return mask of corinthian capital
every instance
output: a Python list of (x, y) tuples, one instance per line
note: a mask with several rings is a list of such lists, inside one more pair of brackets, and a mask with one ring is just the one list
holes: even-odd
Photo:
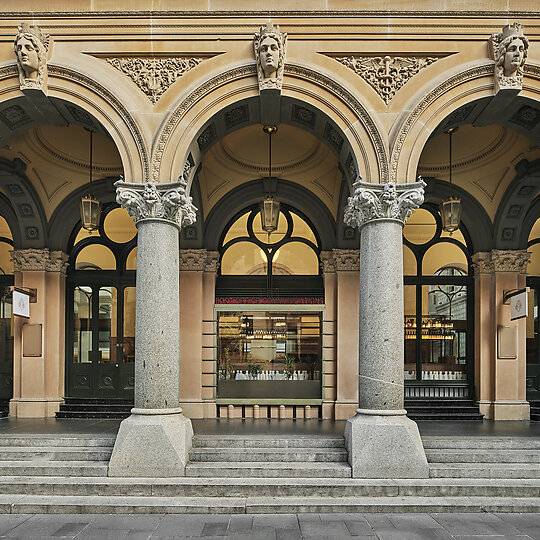
[(348, 203), (345, 209), (344, 221), (348, 226), (360, 228), (367, 223), (374, 220), (394, 220), (399, 221), (403, 224), (413, 211), (423, 203), (425, 182), (420, 178), (418, 182), (407, 184), (396, 184), (392, 183), (380, 184), (365, 183), (359, 180), (354, 183), (354, 194), (348, 198)]
[(141, 221), (158, 219), (169, 221), (180, 228), (191, 225), (196, 222), (196, 213), (197, 209), (192, 203), (192, 198), (186, 195), (186, 183), (181, 176), (178, 182), (165, 184), (154, 184), (150, 183), (142, 184), (127, 183), (120, 179), (114, 184), (117, 190), (117, 202), (133, 217), (136, 224)]

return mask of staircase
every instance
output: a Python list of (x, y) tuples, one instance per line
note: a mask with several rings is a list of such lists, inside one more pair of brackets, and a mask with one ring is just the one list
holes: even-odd
[(114, 437), (81, 435), (65, 436), (43, 435), (0, 437), (0, 512), (7, 513), (274, 513), (331, 512), (540, 512), (540, 440), (532, 438), (488, 437), (425, 437), (424, 442), (430, 463), (431, 479), (353, 480), (347, 461), (343, 438), (332, 436), (195, 436), (185, 477), (163, 479), (107, 478), (107, 465), (114, 441)]
[(434, 399), (432, 398), (422, 399), (414, 398), (416, 399), (407, 398), (404, 406), (407, 411), (407, 416), (413, 420), (418, 421), (428, 421), (432, 420), (437, 421), (470, 421), (483, 422), (483, 416), (479, 411), (478, 405), (475, 405), (474, 400), (465, 398)]
[(77, 398), (65, 398), (65, 402), (60, 405), (60, 409), (56, 414), (56, 419), (67, 418), (83, 418), (106, 419), (123, 419), (128, 417), (133, 406), (133, 400), (125, 399)]
[(533, 421), (540, 421), (540, 401), (531, 401), (529, 402), (530, 406), (530, 420)]

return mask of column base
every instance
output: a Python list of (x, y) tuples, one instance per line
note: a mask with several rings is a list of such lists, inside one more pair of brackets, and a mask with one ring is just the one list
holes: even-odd
[(11, 398), (9, 405), (9, 416), (20, 418), (48, 418), (55, 417), (55, 413), (59, 411), (60, 405), (64, 402), (64, 398)]
[(348, 420), (345, 429), (345, 440), (352, 472), (353, 478), (387, 479), (404, 478), (429, 478), (429, 468), (418, 429), (417, 424), (406, 416), (404, 410), (390, 411), (384, 411), (356, 409), (357, 414)]
[(478, 402), (480, 412), (485, 415), (486, 419), (497, 421), (514, 420), (521, 421), (530, 419), (530, 406), (527, 401), (513, 400), (501, 401), (489, 401), (483, 400)]
[(116, 440), (109, 465), (108, 473), (109, 477), (145, 477), (164, 478), (185, 476), (185, 467), (188, 461), (188, 453), (192, 445), (193, 430), (191, 421), (182, 414), (180, 408), (172, 409), (140, 409), (134, 408), (130, 417), (122, 421)]

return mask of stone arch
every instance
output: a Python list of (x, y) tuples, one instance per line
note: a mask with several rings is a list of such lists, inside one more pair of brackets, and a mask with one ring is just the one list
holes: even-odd
[[(499, 206), (494, 223), (494, 240), (496, 249), (527, 249), (527, 239), (534, 221), (533, 217), (534, 213), (539, 217), (540, 213), (538, 193), (540, 184), (540, 159), (532, 162), (524, 159), (515, 166), (516, 175), (506, 190)], [(530, 224), (527, 220), (527, 217), (533, 220)]]
[(461, 220), (466, 229), (471, 241), (470, 251), (473, 253), (485, 251), (491, 251), (493, 248), (493, 240), (492, 236), (493, 226), (490, 218), (483, 206), (470, 193), (458, 186), (449, 184), (441, 180), (424, 178), (426, 182), (425, 195), (425, 203), (431, 203), (438, 206), (443, 201), (447, 199), (451, 196), (457, 196), (462, 199), (463, 211)]
[[(190, 186), (203, 154), (222, 136), (235, 129), (258, 123), (258, 89), (255, 64), (239, 66), (220, 73), (202, 83), (177, 104), (171, 115), (165, 119), (158, 134), (152, 159), (152, 182), (171, 182), (183, 173)], [(334, 139), (334, 149), (350, 184), (360, 175), (367, 181), (383, 182), (388, 180), (388, 165), (387, 144), (384, 132), (357, 98), (337, 81), (310, 68), (288, 62), (285, 66), (285, 77), (282, 94), (282, 106), (289, 117), (282, 117), (282, 121), (321, 135), (316, 131), (322, 127), (322, 140), (332, 147), (330, 139)], [(230, 121), (227, 129), (227, 114), (243, 114), (247, 116), (245, 121)], [(294, 115), (300, 109), (305, 109), (306, 119), (295, 122)]]
[(9, 204), (6, 200), (6, 208), (11, 215), (13, 222), (9, 223), (13, 236), (15, 248), (41, 248), (47, 246), (48, 241), (47, 220), (39, 195), (25, 173), (26, 165), (23, 161), (17, 158), (12, 161), (0, 158), (0, 185), (5, 191)]
[[(89, 190), (89, 184), (88, 183), (73, 191), (62, 200), (53, 212), (48, 225), (49, 246), (51, 250), (60, 250), (67, 252), (70, 237), (76, 224), (80, 221), (80, 203), (81, 197), (88, 194)], [(115, 193), (114, 182), (118, 180), (117, 176), (96, 180), (92, 182), (92, 194), (103, 204), (115, 201)]]
[[(118, 97), (102, 84), (86, 74), (49, 62), (47, 95), (29, 96), (21, 94), (16, 66), (12, 65), (0, 69), (0, 89), (5, 97), (0, 103), (0, 118), (9, 130), (6, 137), (0, 137), (0, 144), (4, 144), (12, 137), (35, 126), (49, 123), (57, 125), (77, 124), (104, 133), (112, 139), (116, 146), (120, 155), (126, 180), (133, 182), (143, 182), (149, 179), (149, 160), (147, 146), (140, 128), (130, 112)], [(12, 122), (5, 120), (11, 118)]]
[[(279, 197), (280, 201), (300, 211), (308, 217), (319, 234), (322, 250), (329, 250), (336, 246), (335, 242), (336, 234), (336, 223), (326, 205), (310, 191), (297, 184), (280, 178), (279, 185)], [(224, 196), (220, 203), (211, 210), (205, 221), (204, 230), (204, 248), (214, 251), (218, 249), (219, 239), (225, 227), (238, 212), (249, 206), (259, 203), (261, 199), (260, 179), (245, 183), (232, 190)]]

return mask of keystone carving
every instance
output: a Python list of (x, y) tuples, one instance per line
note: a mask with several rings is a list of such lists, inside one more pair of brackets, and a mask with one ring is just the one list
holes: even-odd
[(192, 198), (186, 195), (186, 183), (181, 176), (178, 182), (165, 184), (155, 184), (149, 183), (143, 184), (127, 183), (122, 180), (115, 182), (117, 193), (116, 200), (134, 219), (135, 223), (149, 219), (158, 219), (170, 221), (180, 228), (191, 225), (196, 222), (196, 213), (197, 209), (192, 203)]
[(497, 93), (502, 90), (517, 93), (522, 89), (523, 77), (523, 68), (528, 52), (529, 42), (527, 38), (523, 33), (523, 25), (519, 23), (515, 22), (511, 25), (507, 25), (503, 28), (501, 33), (493, 34), (490, 38), (490, 51), (495, 63), (495, 89)]
[(388, 56), (380, 57), (363, 57), (348, 56), (334, 58), (353, 71), (364, 79), (367, 83), (371, 85), (387, 105), (392, 99), (400, 88), (422, 69), (437, 61), (438, 57), (392, 57)]
[(408, 184), (396, 184), (392, 183), (380, 184), (365, 183), (359, 180), (354, 183), (354, 194), (348, 198), (344, 219), (346, 225), (359, 229), (368, 222), (380, 219), (398, 220), (403, 224), (413, 211), (423, 203), (425, 182), (419, 177), (419, 182)]
[(14, 271), (40, 271), (59, 272), (65, 274), (68, 266), (68, 255), (61, 251), (51, 251), (47, 249), (21, 249), (11, 251), (11, 259), (14, 264)]
[(201, 63), (205, 59), (201, 57), (196, 57), (184, 58), (180, 57), (166, 58), (143, 58), (115, 57), (106, 59), (108, 63), (123, 73), (129, 76), (132, 80), (139, 88), (150, 100), (154, 105), (158, 101), (168, 88), (180, 77)]
[(22, 23), (18, 28), (18, 33), (14, 41), (14, 51), (17, 58), (17, 63), (19, 75), (20, 90), (40, 90), (45, 92), (47, 79), (47, 58), (49, 47), (50, 35), (41, 32), (37, 25), (31, 26), (27, 23)]
[(260, 91), (268, 89), (276, 89), (281, 90), (283, 81), (284, 64), (287, 42), (287, 33), (280, 33), (279, 26), (274, 26), (272, 22), (268, 22), (265, 27), (261, 27), (259, 33), (254, 34), (254, 47)]

